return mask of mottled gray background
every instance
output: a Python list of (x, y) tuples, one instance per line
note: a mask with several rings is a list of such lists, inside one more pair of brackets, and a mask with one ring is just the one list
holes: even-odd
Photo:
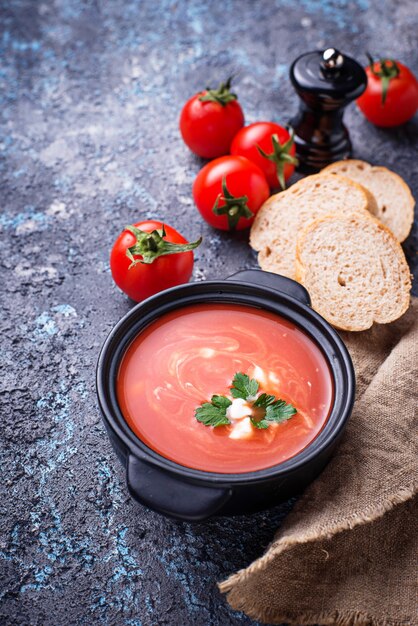
[[(301, 52), (333, 44), (364, 60), (364, 50), (396, 56), (417, 70), (417, 4), (412, 0), (382, 2), (378, 0), (323, 0), (319, 2), (284, 0), (162, 1), (1, 1), (0, 133), (1, 167), (1, 379), (2, 420), (0, 582), (0, 623), (54, 626), (81, 624), (220, 626), (256, 624), (249, 617), (230, 611), (215, 583), (261, 554), (291, 504), (255, 516), (194, 525), (172, 522), (128, 500), (123, 471), (116, 460), (101, 423), (94, 390), (95, 362), (106, 333), (133, 304), (113, 285), (107, 261), (111, 244), (124, 225), (146, 217), (162, 218), (192, 239), (203, 233), (204, 243), (196, 252), (195, 280), (219, 277), (256, 264), (243, 234), (236, 238), (213, 231), (200, 220), (191, 200), (191, 184), (202, 162), (190, 154), (179, 137), (177, 119), (184, 100), (201, 88), (237, 73), (236, 87), (248, 122), (264, 119), (286, 122), (297, 107), (287, 76), (290, 62)], [(352, 105), (346, 115), (357, 156), (389, 166), (404, 176), (418, 196), (417, 120), (394, 132), (374, 129)], [(405, 246), (410, 261), (417, 260), (412, 235)]]

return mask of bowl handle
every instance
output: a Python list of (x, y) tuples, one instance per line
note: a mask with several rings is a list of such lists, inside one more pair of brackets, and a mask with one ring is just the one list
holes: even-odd
[(246, 282), (267, 287), (290, 296), (298, 300), (307, 306), (311, 306), (311, 300), (308, 291), (299, 283), (291, 279), (281, 275), (261, 270), (254, 269), (240, 271), (226, 278), (226, 280), (231, 280), (239, 282)]
[(216, 513), (231, 497), (232, 490), (224, 487), (206, 487), (184, 481), (177, 478), (172, 474), (132, 455), (128, 453), (127, 460), (127, 484), (130, 495), (137, 501), (152, 509), (169, 516), (188, 521), (196, 521), (203, 520)]

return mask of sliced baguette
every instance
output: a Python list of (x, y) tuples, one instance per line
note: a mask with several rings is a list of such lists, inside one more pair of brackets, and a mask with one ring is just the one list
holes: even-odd
[(297, 279), (306, 287), (310, 294), (313, 308), (337, 328), (350, 331), (358, 331), (370, 328), (374, 322), (384, 324), (399, 318), (408, 309), (411, 284), (410, 272), (402, 248), (390, 229), (371, 216), (357, 213), (342, 215), (331, 215), (315, 220), (302, 231), (298, 239), (296, 251)]
[(391, 229), (397, 239), (401, 242), (407, 238), (413, 223), (415, 202), (409, 187), (401, 177), (387, 168), (373, 166), (363, 161), (351, 159), (351, 160), (339, 161), (328, 166), (322, 170), (321, 174), (327, 175), (331, 174), (342, 175), (360, 184), (372, 194), (376, 200), (377, 211), (371, 210), (374, 215)]
[(369, 200), (365, 191), (361, 186), (345, 177), (319, 174), (307, 177), (299, 181), (284, 192), (271, 196), (263, 205), (257, 214), (251, 229), (250, 240), (250, 246), (258, 252), (258, 262), (262, 269), (284, 275), (291, 278), (295, 278), (295, 251), (298, 234), (309, 222), (324, 215), (332, 213), (345, 213), (355, 211), (366, 211), (369, 207)]

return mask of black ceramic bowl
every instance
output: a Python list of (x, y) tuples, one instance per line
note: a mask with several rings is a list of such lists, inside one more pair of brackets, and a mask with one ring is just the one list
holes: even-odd
[[(97, 370), (97, 390), (99, 403), (107, 431), (118, 456), (126, 468), (128, 491), (135, 500), (161, 513), (180, 519), (194, 521), (205, 519), (213, 515), (229, 515), (247, 513), (269, 507), (297, 493), (316, 477), (325, 466), (340, 439), (352, 409), (355, 389), (355, 379), (351, 359), (339, 335), (323, 318), (311, 309), (309, 294), (301, 285), (287, 278), (257, 270), (242, 271), (223, 281), (200, 282), (187, 284), (164, 291), (136, 306), (123, 317), (110, 333), (100, 353)], [(116, 380), (120, 361), (129, 344), (145, 327), (165, 313), (191, 304), (216, 302), (242, 304), (270, 311), (290, 320), (303, 329), (322, 350), (328, 362), (334, 383), (334, 402), (329, 418), (320, 433), (307, 447), (289, 460), (263, 470), (237, 474), (212, 473), (188, 468), (167, 459), (146, 446), (130, 429), (123, 417), (117, 401)]]

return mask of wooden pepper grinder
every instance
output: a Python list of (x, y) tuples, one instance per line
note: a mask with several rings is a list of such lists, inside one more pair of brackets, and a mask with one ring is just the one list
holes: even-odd
[(367, 76), (360, 64), (352, 58), (344, 55), (334, 48), (329, 48), (325, 50), (306, 53), (298, 57), (293, 63), (290, 69), (290, 79), (301, 101), (298, 113), (290, 122), (295, 134), (296, 153), (299, 160), (299, 170), (303, 172), (315, 172), (333, 162), (350, 156), (352, 147), (347, 129), (343, 123), (343, 115), (344, 107), (363, 93), (367, 84)]

